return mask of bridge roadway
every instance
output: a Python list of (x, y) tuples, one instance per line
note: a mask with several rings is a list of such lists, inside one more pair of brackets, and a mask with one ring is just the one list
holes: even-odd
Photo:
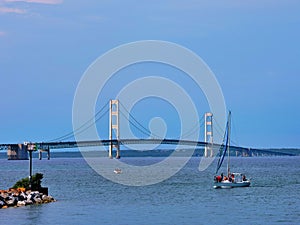
[[(35, 142), (32, 144), (36, 144), (39, 149), (49, 149), (47, 148), (54, 149), (74, 148), (81, 147), (106, 146), (109, 146), (111, 143), (115, 145), (119, 143), (120, 145), (139, 144), (156, 144), (173, 145), (194, 146), (204, 146), (209, 143), (207, 143), (199, 141), (183, 140), (169, 139), (124, 139), (116, 140), (118, 139), (115, 139), (111, 140), (104, 140), (82, 141), (77, 141), (55, 142)], [(13, 145), (18, 145), (16, 144), (0, 144), (0, 150), (4, 150)], [(221, 146), (219, 145), (215, 144), (217, 145), (215, 146)]]
[[(109, 146), (111, 143), (116, 144), (124, 145), (135, 144), (153, 144), (174, 145), (189, 146), (204, 147), (212, 144), (200, 141), (185, 140), (169, 139), (122, 139), (118, 140), (114, 139), (112, 140), (101, 140), (81, 141), (77, 141), (55, 142), (36, 142), (32, 144), (36, 144), (38, 149), (58, 149), (73, 148), (82, 147), (105, 146)], [(262, 149), (248, 148), (236, 146), (230, 146), (231, 150), (240, 152), (241, 153), (246, 153), (250, 155), (258, 153), (259, 154), (265, 154), (286, 155), (296, 155), (290, 153), (271, 151), (273, 150)], [(0, 144), (0, 150), (7, 150), (11, 146), (16, 146), (19, 144)], [(218, 148), (222, 145), (214, 143), (214, 147)]]
[(61, 148), (71, 148), (82, 147), (103, 146), (109, 146), (111, 143), (115, 145), (119, 143), (121, 145), (125, 145), (146, 144), (155, 144), (160, 145), (158, 144), (169, 145), (173, 145), (194, 146), (204, 146), (207, 144), (204, 142), (186, 140), (166, 139), (120, 139), (119, 141), (115, 139), (112, 140), (107, 140), (85, 141), (81, 141), (75, 142), (77, 141), (65, 142), (58, 142), (42, 143), (38, 143), (38, 146), (41, 146), (41, 148), (49, 146), (50, 149)]

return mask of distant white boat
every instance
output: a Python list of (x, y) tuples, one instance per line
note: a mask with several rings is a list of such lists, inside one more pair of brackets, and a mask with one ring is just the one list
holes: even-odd
[[(220, 149), (220, 156), (218, 162), (216, 173), (214, 177), (214, 188), (226, 188), (245, 187), (249, 187), (251, 183), (246, 177), (245, 174), (239, 173), (231, 173), (230, 170), (230, 152), (229, 148), (230, 144), (230, 136), (231, 116), (231, 112), (229, 111), (227, 124), (226, 129), (225, 137), (224, 138), (225, 144), (222, 145)], [(227, 174), (225, 177), (222, 172), (221, 175), (217, 175), (220, 168), (222, 164), (226, 154), (227, 151), (228, 153), (227, 168)]]
[(119, 168), (115, 168), (117, 169), (114, 169), (114, 173), (119, 174), (123, 173), (121, 172), (123, 171)]

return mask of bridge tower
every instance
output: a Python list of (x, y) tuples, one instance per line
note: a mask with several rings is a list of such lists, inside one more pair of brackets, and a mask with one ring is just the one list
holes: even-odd
[[(119, 101), (117, 100), (110, 100), (110, 107), (109, 126), (109, 138), (111, 142), (110, 141), (109, 150), (109, 158), (113, 158), (113, 150), (116, 150), (117, 153), (116, 156), (117, 159), (120, 158), (120, 154), (119, 133)], [(113, 140), (114, 139), (118, 142), (114, 143), (113, 143), (112, 139)]]
[(206, 114), (205, 112), (205, 119), (204, 130), (205, 128), (204, 135), (204, 141), (210, 144), (206, 144), (205, 147), (204, 156), (207, 157), (212, 157), (213, 155), (213, 114), (211, 112), (207, 112)]

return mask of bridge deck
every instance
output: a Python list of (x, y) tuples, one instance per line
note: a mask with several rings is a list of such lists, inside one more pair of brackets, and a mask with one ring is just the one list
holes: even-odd
[[(101, 140), (79, 141), (55, 142), (39, 142), (35, 143), (39, 149), (56, 149), (75, 148), (82, 147), (105, 146), (109, 146), (111, 143), (115, 144), (126, 145), (143, 144), (148, 145), (146, 144), (169, 145), (191, 146), (198, 147), (204, 147), (212, 144), (200, 141), (187, 140), (167, 139), (122, 139), (118, 140), (114, 139), (112, 140)], [(296, 154), (274, 151), (266, 149), (260, 149), (248, 148), (236, 146), (230, 146), (230, 149), (241, 152), (245, 152), (273, 154), (286, 155), (298, 155)], [(19, 144), (0, 144), (0, 150), (7, 150), (11, 146), (16, 146)], [(222, 145), (218, 144), (212, 145), (216, 148), (218, 148)]]

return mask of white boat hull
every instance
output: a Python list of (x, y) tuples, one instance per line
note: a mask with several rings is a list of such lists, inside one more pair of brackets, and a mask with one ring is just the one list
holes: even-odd
[(229, 188), (244, 187), (248, 187), (250, 186), (250, 182), (248, 179), (247, 181), (235, 182), (224, 181), (220, 182), (215, 182), (214, 184), (214, 188)]

